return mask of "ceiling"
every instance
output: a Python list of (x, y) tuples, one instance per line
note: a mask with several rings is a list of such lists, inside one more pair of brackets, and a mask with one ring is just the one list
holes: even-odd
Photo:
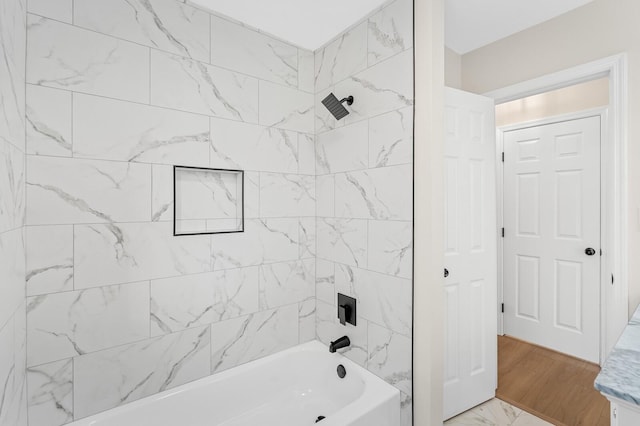
[(250, 26), (306, 49), (313, 51), (322, 46), (390, 0), (191, 0), (188, 2), (244, 23)]
[[(359, 21), (391, 0), (188, 0), (190, 3), (236, 20), (274, 36), (309, 50), (316, 50)], [(588, 3), (594, 0), (445, 0), (445, 44), (459, 54), (464, 54), (483, 46), (548, 20)]]
[(491, 43), (553, 18), (588, 3), (594, 0), (445, 0), (445, 44), (459, 54), (464, 54)]

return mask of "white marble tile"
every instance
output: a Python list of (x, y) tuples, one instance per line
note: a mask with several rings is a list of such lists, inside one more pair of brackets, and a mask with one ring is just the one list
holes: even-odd
[(405, 51), (413, 46), (413, 1), (409, 0), (397, 0), (371, 17), (368, 22), (368, 62), (369, 66), (373, 65), (395, 54)]
[(312, 94), (265, 81), (260, 81), (260, 97), (259, 95), (260, 124), (265, 126), (281, 128), (306, 133), (314, 133), (314, 97)]
[(299, 337), (299, 343), (303, 343), (317, 339), (316, 338), (316, 303), (315, 298), (311, 297), (311, 298), (299, 303), (298, 305)]
[(149, 100), (149, 48), (48, 19), (30, 15), (28, 20), (27, 71), (27, 82), (35, 84), (145, 103)]
[(412, 192), (413, 173), (411, 164), (338, 174), (335, 178), (335, 208), (337, 217), (396, 220), (411, 220), (413, 212), (412, 207), (413, 190)]
[(368, 125), (366, 121), (362, 121), (357, 123), (320, 134), (317, 138), (316, 153), (316, 161), (318, 174), (324, 174), (366, 169), (368, 166)]
[(258, 311), (258, 291), (259, 281), (258, 266), (248, 268), (230, 269), (211, 273), (199, 274), (156, 280), (151, 281), (151, 332), (153, 336), (160, 335), (208, 324), (249, 314)]
[(342, 120), (347, 124), (367, 118), (371, 118), (384, 113), (413, 105), (413, 57), (412, 50), (407, 50), (373, 66), (335, 85), (336, 94), (354, 95), (354, 102), (349, 108), (350, 114)]
[(412, 397), (408, 395), (401, 392), (400, 422), (400, 426), (413, 426), (413, 407), (412, 409), (413, 402)]
[(27, 0), (28, 12), (34, 14), (57, 20), (71, 24), (73, 19), (73, 0)]
[(4, 326), (19, 306), (24, 303), (25, 287), (25, 273), (26, 269), (25, 260), (25, 245), (23, 228), (20, 228), (0, 234), (0, 269), (0, 281), (2, 289), (2, 297), (0, 297), (0, 328)]
[(354, 266), (365, 267), (367, 262), (367, 220), (348, 219), (318, 218), (317, 225), (317, 255), (320, 258)]
[(483, 417), (474, 410), (470, 410), (459, 415), (443, 423), (447, 426), (497, 426), (493, 422)]
[(151, 50), (151, 104), (186, 111), (235, 120), (254, 123), (258, 122), (258, 82), (255, 78), (246, 76), (182, 57)]
[(0, 414), (0, 424), (10, 426), (27, 426), (27, 408), (25, 355), (24, 322), (25, 324), (24, 304), (22, 304), (5, 326), (0, 328), (0, 382), (3, 390)]
[(260, 173), (256, 172), (244, 172), (244, 218), (246, 219), (259, 218), (260, 200)]
[(164, 221), (173, 221), (173, 166), (152, 164), (152, 214), (151, 219), (153, 222)]
[(358, 316), (405, 336), (411, 336), (412, 316), (412, 280), (398, 278), (346, 265), (336, 264), (336, 291), (354, 297), (358, 300)]
[(315, 258), (317, 237), (316, 228), (316, 221), (315, 217), (309, 217), (305, 218), (300, 218), (299, 223), (299, 255), (300, 259)]
[(496, 398), (494, 398), (474, 408), (473, 411), (490, 421), (498, 425), (505, 425), (509, 426), (513, 424), (518, 417), (522, 412), (522, 410)]
[(315, 189), (315, 177), (303, 175), (289, 175), (269, 173), (261, 173), (260, 178), (260, 217), (269, 217), (314, 216), (316, 204)]
[(413, 224), (409, 221), (404, 222), (400, 221), (370, 221), (368, 231), (368, 267), (372, 270), (390, 275), (406, 278), (412, 278), (412, 265), (413, 249), (412, 244)]
[(315, 52), (315, 88), (316, 92), (326, 88), (367, 67), (367, 23), (363, 22), (327, 45), (323, 48), (319, 49)]
[(175, 238), (172, 232), (172, 223), (166, 222), (152, 223), (78, 225), (74, 226), (74, 253), (75, 271), (74, 280), (76, 289), (174, 276), (186, 274), (206, 272), (211, 271), (210, 246), (210, 236), (206, 235)]
[(296, 345), (299, 339), (298, 308), (297, 303), (277, 309), (259, 312), (251, 315), (216, 323), (211, 326), (211, 354), (212, 373), (216, 373), (259, 358), (270, 355)]
[(330, 304), (317, 300), (316, 309), (317, 337), (323, 343), (327, 345), (345, 335), (349, 337), (351, 343), (349, 347), (338, 351), (348, 358), (366, 368), (367, 360), (367, 338), (368, 322), (358, 315), (357, 323), (356, 327), (350, 324), (341, 325), (337, 317), (337, 308), (335, 304)]
[(212, 235), (212, 246), (211, 255), (214, 270), (226, 269), (270, 263), (297, 260), (299, 256), (299, 229), (298, 218), (272, 218), (270, 219), (250, 219), (245, 221), (245, 231), (241, 233)]
[(240, 24), (212, 15), (211, 20), (211, 63), (218, 66), (253, 76), (265, 80), (293, 87), (298, 87), (298, 48), (248, 28)]
[(142, 282), (117, 286), (112, 286), (29, 297), (27, 308), (28, 323), (27, 334), (28, 345), (27, 364), (33, 366), (93, 352), (111, 347), (144, 339), (149, 337), (149, 282)]
[(0, 140), (0, 233), (22, 226), (25, 222), (25, 209), (26, 205), (25, 194), (25, 167), (24, 154), (12, 144)]
[(316, 177), (316, 213), (318, 217), (331, 217), (335, 216), (335, 175), (325, 175)]
[(391, 112), (369, 119), (369, 167), (379, 167), (403, 164), (411, 164), (413, 156), (413, 107), (408, 107)]
[(80, 418), (169, 389), (206, 376), (210, 374), (210, 333), (208, 327), (192, 329), (137, 343), (122, 346), (78, 357), (74, 361), (74, 410), (75, 418)]
[(551, 426), (552, 424), (534, 416), (526, 412), (522, 412), (515, 421), (512, 426)]
[(27, 153), (31, 154), (61, 156), (69, 157), (73, 156), (72, 147), (72, 93), (42, 86), (26, 85), (26, 98), (27, 104), (26, 111), (27, 129)]
[(229, 224), (227, 229), (234, 230), (238, 229), (238, 223), (242, 221), (243, 179), (242, 174), (238, 172), (221, 170), (176, 168), (175, 173), (175, 200), (176, 232), (182, 233), (182, 229), (177, 222), (198, 220), (215, 221), (220, 225), (224, 222)]
[(400, 335), (369, 321), (368, 328), (368, 355), (367, 366), (368, 370), (377, 375), (403, 392), (408, 395), (412, 395), (412, 387), (411, 383), (412, 375), (412, 347), (411, 338)]
[(74, 0), (74, 25), (180, 55), (206, 62), (209, 60), (209, 15), (201, 10), (173, 0), (111, 0), (107, 2), (100, 0)]
[(318, 300), (335, 305), (336, 303), (335, 280), (335, 263), (321, 259), (316, 259), (316, 296)]
[(291, 131), (222, 119), (211, 118), (211, 153), (210, 166), (220, 168), (237, 168), (245, 170), (278, 172), (285, 173), (298, 173), (298, 153), (297, 134)]
[(73, 361), (69, 359), (43, 365), (27, 368), (29, 426), (56, 426), (65, 424), (73, 421)]
[(37, 156), (27, 156), (27, 166), (29, 171), (27, 179), (27, 225), (52, 224), (93, 223), (119, 221), (149, 221), (151, 212), (151, 166), (142, 164)]
[(2, 56), (0, 63), (0, 103), (0, 142), (7, 142), (24, 151), (25, 141), (25, 58), (26, 31), (25, 24), (26, 5), (24, 0), (10, 0), (0, 2), (0, 49)]
[(316, 175), (315, 143), (315, 137), (310, 134), (304, 134), (300, 133), (298, 139), (298, 160), (299, 166), (298, 173), (312, 175)]
[[(152, 221), (173, 221), (173, 166), (155, 165), (152, 165)], [(259, 173), (255, 172), (244, 172), (244, 218), (255, 218), (259, 216)], [(207, 203), (198, 204), (204, 208), (209, 207)], [(237, 222), (233, 221), (233, 226), (236, 226)]]
[(264, 310), (276, 308), (286, 305), (302, 302), (315, 296), (315, 259), (307, 259), (303, 261), (275, 263), (260, 266), (260, 283), (259, 287), (260, 293), (260, 308)]
[(73, 128), (74, 132), (73, 151), (75, 157), (81, 157), (150, 163), (173, 164), (207, 167), (208, 163), (209, 137), (209, 122), (207, 117), (193, 114), (81, 94), (74, 94)]
[(73, 290), (73, 225), (57, 225), (55, 226), (26, 227), (26, 291), (28, 296), (50, 293)]
[(310, 93), (315, 93), (315, 65), (314, 67), (315, 56), (313, 52), (302, 49), (298, 49), (298, 89)]

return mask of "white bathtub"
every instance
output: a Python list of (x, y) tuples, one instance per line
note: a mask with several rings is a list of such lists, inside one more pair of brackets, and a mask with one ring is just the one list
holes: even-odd
[[(338, 354), (330, 354), (326, 345), (313, 341), (232, 369), (72, 423), (73, 426), (284, 426), (314, 425), (319, 416), (327, 417), (319, 422), (318, 426), (395, 426), (400, 424), (400, 398), (398, 390), (356, 364)], [(346, 377), (339, 379), (336, 370), (340, 363), (346, 368)]]

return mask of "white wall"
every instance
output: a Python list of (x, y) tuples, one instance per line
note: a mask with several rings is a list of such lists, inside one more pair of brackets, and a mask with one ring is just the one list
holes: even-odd
[(415, 160), (414, 182), (415, 187), (414, 226), (414, 342), (414, 425), (419, 426), (442, 426), (443, 414), (443, 379), (444, 363), (445, 299), (443, 285), (444, 255), (444, 110), (444, 55), (444, 0), (415, 0), (415, 94)]
[[(397, 0), (316, 52), (315, 57), (317, 184), (317, 332), (320, 341), (327, 343), (345, 334), (350, 337), (352, 345), (344, 354), (402, 391), (402, 425), (411, 425), (411, 382), (412, 284), (413, 82), (413, 9), (411, 0)], [(358, 299), (357, 326), (342, 327), (337, 321), (336, 295), (338, 291)], [(340, 99), (353, 94), (355, 100), (349, 116), (337, 122), (320, 102), (331, 92)]]
[(445, 86), (460, 89), (462, 86), (462, 56), (458, 54), (454, 51), (445, 46), (444, 53), (444, 66)]
[(629, 247), (629, 307), (631, 313), (640, 302), (640, 263), (632, 261), (640, 256), (640, 184), (640, 144), (632, 142), (640, 138), (640, 121), (633, 119), (640, 114), (640, 29), (637, 18), (640, 14), (640, 3), (635, 0), (596, 0), (591, 3), (554, 19), (467, 54), (462, 57), (462, 81), (464, 90), (479, 93), (485, 92), (623, 52), (628, 53), (629, 99), (629, 123), (628, 136), (629, 140), (627, 157), (629, 190)]
[(609, 77), (602, 78), (558, 89), (496, 105), (496, 126), (499, 127), (517, 123), (521, 123), (600, 107), (607, 107), (609, 103)]
[[(90, 0), (42, 1), (30, 0), (27, 61), (27, 264), (29, 425), (59, 425), (173, 387), (315, 338), (315, 187), (313, 54), (173, 0), (151, 0), (154, 16), (141, 2)], [(245, 169), (245, 233), (172, 237), (172, 165)]]
[(25, 204), (25, 121), (24, 117), (25, 105), (24, 85), (25, 73), (25, 30), (26, 8), (24, 0), (5, 0), (0, 3), (0, 59), (0, 102), (0, 426), (24, 426), (27, 421), (25, 360), (26, 356), (25, 327), (25, 259), (24, 236)]

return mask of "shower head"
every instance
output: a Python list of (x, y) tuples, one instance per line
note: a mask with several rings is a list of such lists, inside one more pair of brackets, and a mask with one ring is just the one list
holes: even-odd
[(349, 105), (352, 105), (354, 100), (353, 96), (350, 96), (339, 101), (333, 93), (331, 93), (321, 102), (337, 120), (344, 118), (350, 112), (341, 104), (345, 102)]

